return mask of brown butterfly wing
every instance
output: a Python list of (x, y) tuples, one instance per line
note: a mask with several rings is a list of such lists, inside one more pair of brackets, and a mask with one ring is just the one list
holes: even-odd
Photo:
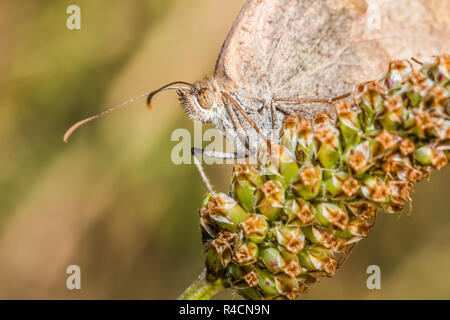
[(328, 98), (349, 92), (356, 83), (379, 78), (386, 71), (388, 61), (413, 57), (419, 59), (450, 51), (450, 0), (366, 0), (249, 0), (245, 3), (224, 44), (216, 65), (215, 78), (223, 81), (224, 86), (233, 90), (238, 95), (266, 100), (273, 98), (312, 97)]

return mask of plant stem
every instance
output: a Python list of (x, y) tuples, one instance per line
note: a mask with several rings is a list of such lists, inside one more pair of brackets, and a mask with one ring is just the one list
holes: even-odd
[(222, 280), (220, 279), (214, 281), (210, 281), (206, 279), (206, 267), (200, 274), (196, 280), (190, 285), (178, 299), (179, 300), (208, 300), (224, 288)]

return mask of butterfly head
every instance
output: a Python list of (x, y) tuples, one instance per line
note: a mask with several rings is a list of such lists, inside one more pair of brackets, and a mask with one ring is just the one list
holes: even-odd
[(220, 93), (208, 79), (197, 83), (192, 88), (181, 88), (177, 90), (180, 100), (186, 112), (191, 119), (203, 122), (211, 122), (217, 113), (217, 110), (222, 104)]

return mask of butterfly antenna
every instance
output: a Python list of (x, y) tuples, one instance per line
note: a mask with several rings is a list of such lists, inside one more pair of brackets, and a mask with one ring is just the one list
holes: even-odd
[[(155, 95), (163, 91), (175, 89), (187, 89), (194, 88), (196, 87), (192, 84), (187, 82), (181, 81), (176, 81), (168, 84), (148, 94), (147, 100), (147, 104), (148, 108), (152, 109), (151, 101), (154, 95)], [(180, 84), (189, 86), (191, 88), (182, 87), (176, 86), (178, 87), (172, 87), (175, 85), (179, 84), (178, 85)]]
[(64, 135), (63, 140), (67, 143), (71, 135), (79, 128), (89, 122), (96, 119), (101, 117), (115, 110), (142, 98), (147, 97), (147, 103), (149, 107), (151, 107), (150, 103), (152, 98), (155, 94), (165, 90), (174, 89), (179, 89), (185, 87), (170, 87), (173, 85), (178, 84), (182, 84), (187, 85), (191, 87), (195, 87), (191, 84), (186, 82), (177, 81), (179, 82), (173, 82), (169, 84), (164, 86), (161, 88), (154, 91), (148, 92), (142, 94), (125, 101), (117, 105), (111, 107), (97, 114), (82, 120), (78, 122), (73, 125), (66, 131)]
[(103, 116), (115, 110), (135, 101), (145, 97), (151, 93), (152, 92), (148, 92), (135, 97), (134, 97), (119, 104), (111, 107), (99, 113), (88, 118), (82, 120), (76, 123), (69, 128), (64, 135), (63, 140), (67, 143), (71, 135), (79, 128), (85, 124), (93, 120)]
[(413, 57), (411, 57), (411, 60), (420, 65), (423, 65), (423, 62), (422, 62), (417, 59)]

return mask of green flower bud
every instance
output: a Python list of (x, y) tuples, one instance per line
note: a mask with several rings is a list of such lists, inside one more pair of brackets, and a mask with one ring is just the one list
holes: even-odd
[[(442, 141), (449, 140), (450, 140), (450, 120), (439, 119), (434, 121), (434, 125), (430, 130), (430, 134), (435, 137)], [(449, 110), (450, 112), (450, 107)]]
[(420, 139), (426, 139), (427, 135), (427, 132), (431, 130), (435, 124), (429, 112), (421, 110), (419, 110), (413, 113), (410, 113), (410, 117), (405, 123), (405, 128), (409, 128), (408, 133), (416, 135)]
[(309, 286), (314, 284), (318, 282), (319, 280), (318, 278), (310, 275), (306, 273), (302, 273), (301, 275), (296, 277), (298, 283), (304, 286), (302, 291), (300, 292), (306, 292), (307, 288), (306, 286)]
[(208, 271), (213, 274), (216, 275), (223, 271), (224, 269), (224, 265), (223, 265), (219, 256), (215, 249), (211, 247), (211, 248), (206, 251), (205, 260), (205, 265)]
[(342, 190), (344, 194), (348, 197), (353, 197), (358, 193), (360, 186), (359, 188), (359, 184), (358, 180), (351, 177), (350, 177), (346, 179), (345, 179), (342, 186)]
[(275, 280), (275, 284), (278, 292), (287, 298), (287, 299), (292, 300), (296, 299), (297, 296), (299, 292), (299, 286), (295, 278), (293, 278), (284, 274), (274, 275)]
[(204, 198), (202, 202), (202, 207), (206, 206), (209, 201), (210, 198), (212, 198), (210, 197), (214, 195), (214, 193), (208, 193)]
[(259, 282), (258, 284), (259, 286), (265, 294), (272, 296), (276, 296), (280, 294), (278, 290), (276, 285), (274, 276), (269, 272), (267, 270), (263, 270), (258, 268), (254, 268), (259, 277)]
[(332, 258), (329, 250), (324, 247), (317, 245), (306, 246), (302, 252), (298, 253), (299, 261), (301, 265), (309, 270), (324, 271), (328, 274), (333, 274), (337, 266), (336, 260)]
[(291, 199), (287, 201), (286, 200), (285, 206), (283, 209), (283, 215), (282, 220), (288, 225), (295, 224), (299, 223), (297, 215), (297, 213), (300, 209), (300, 207), (298, 203), (295, 199)]
[(314, 135), (312, 123), (310, 120), (306, 120), (299, 118), (299, 125), (298, 136), (297, 140), (298, 142), (297, 146), (299, 151), (301, 151), (301, 156), (298, 160), (301, 162), (305, 162), (310, 161), (315, 153)]
[(226, 267), (231, 260), (232, 256), (232, 246), (234, 243), (235, 235), (226, 231), (225, 231), (218, 234), (217, 238), (210, 242), (209, 244), (216, 252), (218, 256), (218, 258), (221, 263), (223, 267)]
[(285, 262), (284, 268), (283, 269), (284, 273), (293, 278), (298, 276), (302, 273), (303, 269), (300, 265), (297, 254), (292, 253), (286, 250), (282, 250), (281, 253), (282, 257)]
[(367, 201), (353, 201), (355, 202), (351, 202), (347, 203), (347, 206), (352, 214), (355, 216), (360, 217), (365, 220), (369, 220), (373, 219), (376, 215), (377, 207), (378, 209), (377, 205), (371, 202)]
[(285, 183), (288, 183), (295, 177), (299, 170), (299, 167), (293, 154), (289, 152), (289, 150), (283, 147), (274, 146), (272, 151), (276, 154), (277, 158), (276, 158), (279, 163), (280, 172), (284, 178)]
[(208, 202), (201, 210), (201, 214), (207, 213), (212, 222), (216, 224), (220, 228), (225, 229), (231, 231), (235, 231), (238, 224), (244, 221), (247, 217), (247, 213), (237, 204), (235, 200), (222, 193), (210, 195)]
[(342, 135), (344, 139), (345, 146), (349, 146), (352, 145), (357, 144), (360, 142), (360, 138), (362, 134), (362, 131), (356, 127), (352, 126), (350, 122), (345, 119), (340, 121), (339, 125)]
[(290, 153), (294, 154), (296, 153), (297, 143), (297, 139), (299, 124), (299, 118), (295, 116), (288, 116), (284, 119), (282, 131), (281, 144), (290, 151)]
[(322, 169), (318, 166), (304, 165), (300, 170), (298, 174), (291, 185), (293, 190), (294, 194), (303, 198), (306, 200), (311, 200), (318, 196), (321, 188), (322, 182)]
[(247, 241), (240, 243), (234, 247), (234, 261), (238, 264), (242, 266), (243, 265), (247, 265), (256, 262), (258, 255), (259, 250), (258, 245), (248, 240)]
[(348, 174), (344, 172), (327, 172), (324, 174), (325, 184), (326, 188), (329, 193), (335, 197), (336, 196), (343, 192), (343, 184), (345, 180), (349, 178)]
[(380, 114), (383, 109), (383, 98), (381, 94), (381, 88), (379, 82), (374, 81), (363, 83), (357, 86), (355, 98), (359, 102), (359, 106), (363, 111), (363, 120), (366, 133), (367, 132), (372, 131), (374, 123), (376, 116)]
[(362, 132), (360, 128), (359, 114), (361, 113), (361, 109), (347, 102), (342, 101), (336, 106), (336, 110), (338, 114), (339, 123), (339, 127), (346, 146), (347, 146), (359, 143)]
[(350, 148), (345, 152), (344, 156), (344, 160), (347, 164), (356, 174), (356, 175), (360, 175), (366, 171), (370, 167), (371, 163), (371, 156), (372, 152), (371, 148), (371, 144), (368, 140), (356, 146)]
[(315, 206), (315, 216), (320, 223), (325, 227), (332, 226), (342, 230), (347, 226), (349, 219), (348, 215), (343, 209), (336, 205), (332, 203), (320, 203)]
[(259, 277), (257, 273), (253, 270), (252, 270), (248, 272), (243, 276), (243, 278), (244, 280), (249, 287), (254, 287), (258, 285), (259, 281)]
[(266, 236), (269, 227), (265, 216), (257, 214), (249, 214), (248, 218), (241, 224), (242, 229), (243, 229), (245, 237), (250, 240), (256, 243), (262, 243)]
[(357, 237), (361, 238), (362, 237), (367, 237), (371, 227), (371, 224), (362, 219), (358, 217), (354, 217), (356, 218), (351, 218), (347, 227), (345, 230), (336, 230), (334, 235), (338, 238), (347, 240), (350, 239)]
[(270, 178), (270, 179), (280, 181), (284, 185), (290, 182), (296, 175), (299, 169), (295, 156), (285, 147), (273, 144), (271, 147), (271, 157), (266, 159), (263, 168), (262, 172)]
[(335, 128), (332, 124), (327, 121), (316, 126), (316, 134), (315, 136), (318, 141), (320, 141), (320, 145), (317, 157), (322, 166), (326, 168), (330, 168), (334, 166), (338, 162), (340, 158), (340, 154), (339, 150), (340, 146), (339, 139), (339, 130)]
[(421, 99), (421, 95), (420, 92), (410, 91), (406, 92), (406, 94), (409, 99), (410, 103), (412, 107), (416, 107), (419, 103)]
[(268, 247), (261, 250), (260, 255), (261, 260), (269, 271), (275, 274), (276, 273), (282, 272), (285, 265), (284, 259), (282, 257), (280, 252), (276, 249), (272, 247)]
[(422, 165), (431, 165), (432, 161), (433, 152), (431, 147), (425, 145), (418, 148), (414, 151), (414, 156), (417, 161)]
[(313, 208), (311, 204), (301, 198), (293, 199), (287, 201), (285, 205), (284, 211), (283, 211), (286, 217), (286, 225), (298, 225), (303, 226), (311, 223), (314, 219)]
[(323, 144), (322, 144), (319, 149), (318, 155), (317, 156), (319, 161), (322, 165), (323, 167), (327, 168), (331, 168), (335, 166), (338, 162), (340, 158), (340, 154), (339, 150), (337, 150), (329, 145)]
[(297, 253), (303, 249), (305, 242), (305, 237), (300, 228), (296, 226), (280, 226), (273, 227), (273, 232), (276, 238), (278, 243), (284, 247), (290, 252)]
[(432, 157), (431, 161), (432, 165), (438, 169), (440, 169), (444, 167), (448, 164), (448, 154), (447, 154), (443, 151), (436, 148), (434, 148), (432, 153)]
[(245, 210), (248, 211), (252, 212), (255, 198), (256, 187), (249, 183), (249, 182), (250, 181), (239, 178), (235, 178), (237, 179), (234, 179), (233, 189), (234, 193), (239, 200), (240, 203)]
[(205, 243), (210, 240), (214, 239), (217, 233), (217, 227), (213, 222), (210, 217), (208, 210), (205, 206), (200, 209), (200, 221), (202, 236), (203, 243)]
[(434, 58), (435, 61), (425, 66), (424, 75), (427, 75), (431, 73), (434, 81), (442, 85), (442, 86), (447, 85), (450, 81), (450, 71), (448, 66), (450, 65), (450, 54), (444, 54)]
[(285, 193), (284, 189), (279, 181), (269, 180), (259, 187), (256, 196), (256, 207), (260, 213), (264, 215), (269, 221), (277, 219), (280, 215), (285, 202)]
[(245, 270), (244, 267), (242, 267), (235, 263), (231, 262), (228, 267), (227, 270), (227, 275), (230, 280), (231, 278), (232, 283), (243, 281), (242, 280), (245, 274)]
[(375, 137), (374, 142), (375, 140), (376, 150), (375, 157), (376, 157), (390, 153), (394, 148), (398, 147), (399, 143), (403, 139), (397, 135), (393, 134), (390, 133), (386, 131), (382, 131), (379, 135)]
[(401, 99), (397, 98), (388, 97), (384, 102), (386, 110), (380, 118), (380, 122), (384, 130), (389, 131), (395, 131), (400, 125), (402, 123), (405, 112), (404, 108), (402, 104)]
[(308, 240), (313, 244), (319, 244), (327, 248), (336, 248), (337, 246), (337, 240), (333, 234), (319, 227), (311, 225), (306, 227), (302, 228), (302, 232), (303, 232), (307, 240)]
[(314, 209), (312, 205), (307, 201), (301, 198), (296, 198), (297, 203), (298, 202), (300, 210), (296, 211), (297, 216), (301, 223), (301, 225), (307, 225), (311, 223), (314, 219)]
[(284, 178), (280, 172), (279, 163), (277, 163), (277, 160), (272, 157), (268, 155), (263, 155), (265, 156), (261, 156), (261, 158), (259, 161), (259, 170), (267, 179), (275, 181), (279, 181), (281, 184), (285, 184)]
[(398, 60), (396, 61), (392, 61), (389, 66), (389, 71), (384, 79), (384, 86), (390, 90), (400, 89), (413, 73), (412, 65), (408, 61), (402, 60)]
[(233, 175), (232, 190), (233, 192), (239, 200), (244, 209), (250, 212), (254, 211), (253, 210), (256, 189), (264, 183), (264, 179), (260, 175), (255, 169), (246, 164), (242, 164), (240, 165), (235, 165), (233, 169)]
[(390, 189), (380, 178), (371, 176), (366, 176), (363, 181), (363, 185), (361, 189), (363, 196), (373, 201), (381, 203), (386, 203), (390, 200), (390, 196), (391, 192)]

